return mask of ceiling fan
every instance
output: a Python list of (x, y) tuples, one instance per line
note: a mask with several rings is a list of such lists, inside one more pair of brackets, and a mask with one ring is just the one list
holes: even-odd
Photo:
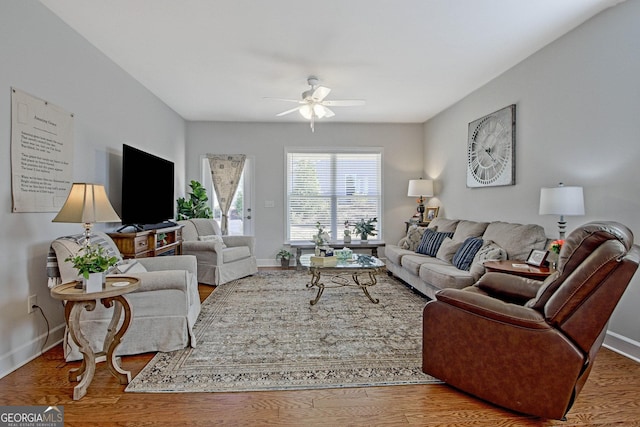
[(365, 104), (365, 100), (326, 100), (327, 95), (330, 93), (331, 89), (323, 86), (319, 86), (319, 79), (314, 76), (309, 76), (307, 80), (310, 88), (302, 93), (302, 100), (275, 98), (270, 98), (283, 101), (299, 103), (300, 105), (294, 108), (281, 112), (275, 116), (280, 117), (298, 111), (305, 119), (310, 120), (310, 126), (313, 133), (314, 130), (314, 122), (318, 119), (334, 117), (335, 113), (327, 107), (346, 106), (360, 106)]

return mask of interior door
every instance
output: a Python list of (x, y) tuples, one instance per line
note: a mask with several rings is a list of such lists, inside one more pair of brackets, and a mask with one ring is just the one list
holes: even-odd
[[(253, 235), (254, 230), (253, 225), (253, 190), (254, 184), (253, 171), (254, 159), (247, 156), (239, 185), (234, 196), (229, 214), (229, 235)], [(212, 210), (214, 214), (214, 218), (220, 223), (222, 214), (215, 193), (211, 177), (211, 173), (208, 159), (204, 155), (201, 164), (202, 177), (201, 178), (203, 184), (206, 188)]]

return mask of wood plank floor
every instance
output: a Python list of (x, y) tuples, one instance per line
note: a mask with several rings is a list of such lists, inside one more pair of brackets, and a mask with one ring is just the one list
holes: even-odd
[[(79, 362), (65, 363), (62, 354), (62, 346), (58, 345), (43, 355), (0, 380), (0, 405), (64, 405), (65, 425), (72, 426), (100, 425), (105, 426), (204, 426), (223, 425), (246, 426), (400, 426), (404, 425), (429, 426), (640, 426), (640, 364), (606, 349), (601, 350), (585, 387), (564, 422), (523, 416), (493, 406), (444, 385), (419, 385), (277, 392), (223, 393), (124, 393), (124, 387), (101, 365), (97, 367), (95, 376), (86, 396), (78, 402), (71, 399), (74, 384), (67, 380), (68, 369), (79, 366)], [(122, 357), (122, 365), (135, 376), (152, 358), (153, 354)], [(200, 295), (203, 300), (214, 288), (200, 285)]]

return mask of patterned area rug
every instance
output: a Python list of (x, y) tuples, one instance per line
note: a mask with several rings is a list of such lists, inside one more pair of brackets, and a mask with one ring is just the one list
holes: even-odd
[(316, 296), (316, 289), (306, 289), (309, 277), (305, 272), (285, 271), (265, 271), (218, 287), (205, 301), (195, 328), (197, 347), (166, 353), (158, 353), (127, 387), (126, 392), (216, 392), (309, 389), (435, 383), (441, 382), (421, 372), (422, 310), (426, 300), (412, 292), (394, 279), (381, 274), (377, 284), (369, 289), (372, 296), (380, 299), (380, 304), (373, 304), (359, 288), (345, 287), (326, 290), (317, 305), (311, 306), (309, 302)]

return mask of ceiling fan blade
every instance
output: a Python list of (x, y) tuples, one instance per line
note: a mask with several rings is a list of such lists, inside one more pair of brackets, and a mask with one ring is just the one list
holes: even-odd
[(313, 109), (313, 110), (315, 114), (319, 119), (332, 117), (336, 115), (328, 108), (321, 104), (314, 104)]
[(313, 110), (312, 106), (310, 104), (306, 104), (299, 107), (299, 111), (302, 116), (306, 119), (308, 120), (312, 118), (314, 113)]
[(314, 91), (311, 97), (314, 101), (318, 102), (322, 101), (330, 92), (332, 90), (328, 88), (323, 86), (318, 86)]
[(321, 102), (325, 106), (360, 106), (365, 105), (366, 101), (364, 100), (329, 100)]
[(296, 107), (289, 110), (287, 110), (276, 115), (278, 117), (286, 115), (299, 110), (300, 108), (301, 107)]
[(298, 103), (300, 104), (305, 102), (304, 101), (291, 99), (279, 98), (267, 97), (263, 97), (263, 99), (267, 99), (281, 101)]

